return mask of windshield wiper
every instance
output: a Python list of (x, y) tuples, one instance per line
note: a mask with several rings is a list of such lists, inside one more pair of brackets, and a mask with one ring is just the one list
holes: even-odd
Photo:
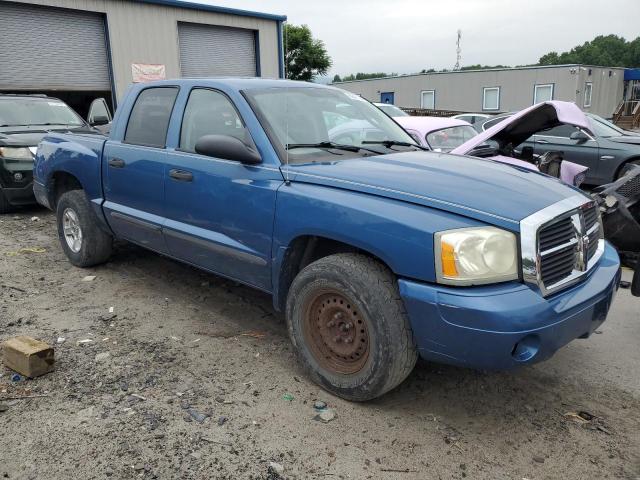
[(371, 149), (355, 145), (341, 144), (329, 141), (325, 141), (321, 142), (313, 143), (302, 144), (304, 143), (296, 144), (287, 144), (285, 148), (287, 150), (302, 148), (334, 149), (347, 151), (354, 152), (358, 152), (362, 150), (372, 152), (378, 154), (383, 153), (373, 149)]
[(416, 144), (402, 141), (392, 140), (380, 140), (378, 141), (363, 141), (362, 144), (377, 144), (382, 145), (388, 148), (392, 146), (397, 146), (414, 147), (426, 151), (431, 151), (427, 148)]

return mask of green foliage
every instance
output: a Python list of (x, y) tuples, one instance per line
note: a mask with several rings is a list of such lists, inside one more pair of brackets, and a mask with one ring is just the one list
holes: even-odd
[(560, 53), (553, 51), (542, 56), (539, 60), (539, 65), (583, 64), (605, 66), (612, 66), (634, 68), (640, 67), (640, 36), (632, 41), (628, 42), (622, 37), (611, 34), (606, 36), (598, 36), (593, 39), (573, 48), (569, 51)]
[(313, 38), (312, 33), (307, 25), (298, 26), (289, 24), (285, 24), (284, 36), (285, 58), (286, 70), (287, 78), (294, 80), (311, 81), (318, 76), (325, 75), (333, 63), (327, 52), (323, 41)]
[(341, 77), (337, 74), (335, 76), (334, 74), (333, 81), (331, 82), (335, 83), (340, 82), (342, 81)]
[(495, 65), (491, 66), (487, 65), (476, 64), (474, 65), (463, 66), (459, 69), (462, 70), (480, 70), (493, 69), (497, 69), (510, 68), (509, 66), (503, 65)]
[(392, 76), (397, 76), (397, 73), (390, 73), (390, 74), (382, 72), (372, 73), (366, 73), (358, 72), (360, 73), (352, 74), (348, 75), (342, 78), (342, 81), (347, 81), (362, 80), (369, 79), (382, 78)]

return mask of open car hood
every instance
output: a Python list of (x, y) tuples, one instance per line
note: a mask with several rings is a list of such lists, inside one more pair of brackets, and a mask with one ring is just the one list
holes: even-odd
[(561, 101), (550, 101), (537, 104), (523, 110), (509, 117), (449, 152), (455, 154), (467, 155), (473, 149), (489, 140), (497, 141), (502, 147), (510, 143), (515, 147), (519, 145), (533, 135), (540, 131), (555, 127), (561, 124), (570, 124), (591, 132), (589, 120), (583, 112), (573, 103)]

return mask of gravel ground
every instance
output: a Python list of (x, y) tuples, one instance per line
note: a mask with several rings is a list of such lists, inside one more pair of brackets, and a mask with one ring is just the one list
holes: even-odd
[[(0, 217), (0, 342), (16, 335), (29, 335), (56, 345), (56, 371), (34, 380), (11, 382), (9, 370), (0, 365), (0, 478), (25, 479), (181, 478), (208, 479), (450, 479), (535, 479), (640, 478), (640, 301), (621, 289), (608, 320), (593, 338), (573, 342), (545, 363), (507, 373), (488, 373), (421, 362), (402, 386), (375, 401), (358, 405), (335, 398), (308, 381), (298, 366), (281, 316), (273, 310), (268, 296), (129, 245), (120, 245), (109, 264), (84, 271), (69, 265), (58, 245), (53, 214), (35, 209)], [(327, 424), (317, 420), (313, 405), (316, 400), (326, 401), (337, 417)], [(588, 421), (568, 412), (587, 412), (594, 417)]]

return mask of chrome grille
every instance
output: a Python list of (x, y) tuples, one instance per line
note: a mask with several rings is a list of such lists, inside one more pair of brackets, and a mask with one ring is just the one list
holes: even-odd
[(595, 202), (582, 195), (576, 195), (544, 209), (521, 221), (521, 239), (523, 274), (525, 281), (536, 284), (542, 293), (546, 295), (567, 287), (580, 279), (589, 269), (593, 267), (604, 251), (604, 241), (601, 237), (601, 230), (598, 210)]

